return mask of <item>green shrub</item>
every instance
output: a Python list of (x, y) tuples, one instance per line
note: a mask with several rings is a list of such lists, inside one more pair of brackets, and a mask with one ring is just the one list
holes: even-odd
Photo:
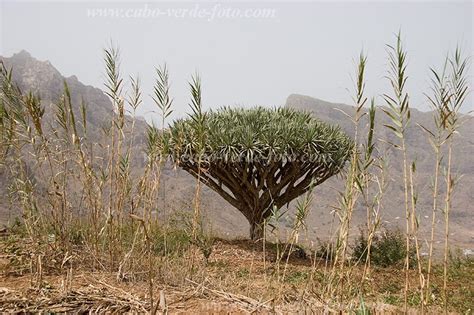
[(286, 280), (289, 283), (295, 284), (304, 283), (309, 277), (308, 273), (304, 271), (293, 271), (288, 274)]
[(170, 223), (174, 230), (182, 236), (177, 239), (181, 241), (181, 246), (185, 246), (187, 248), (191, 245), (196, 246), (204, 257), (206, 264), (209, 263), (209, 259), (212, 253), (215, 241), (215, 238), (212, 234), (212, 230), (209, 226), (206, 230), (202, 218), (199, 218), (197, 223), (195, 223), (192, 213), (180, 211), (176, 213), (170, 221)]
[[(406, 239), (404, 234), (400, 230), (396, 229), (397, 230), (384, 230), (382, 234), (374, 236), (370, 252), (370, 260), (373, 265), (383, 267), (395, 266), (403, 264), (406, 254)], [(368, 240), (362, 230), (358, 239), (357, 239), (353, 248), (353, 259), (356, 261), (365, 261), (367, 257)], [(410, 264), (411, 266), (416, 262), (416, 258), (414, 244), (410, 244)]]
[(191, 237), (184, 229), (172, 228), (164, 229), (159, 227), (152, 229), (152, 247), (155, 254), (163, 256), (170, 255), (170, 254), (181, 255), (188, 249), (191, 243)]

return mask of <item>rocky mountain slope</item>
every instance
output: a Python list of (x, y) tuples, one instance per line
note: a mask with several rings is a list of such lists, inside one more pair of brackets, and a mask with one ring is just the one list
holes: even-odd
[[(62, 95), (63, 79), (67, 82), (71, 90), (73, 102), (77, 107), (83, 100), (87, 105), (88, 123), (91, 128), (91, 141), (97, 141), (103, 136), (100, 128), (110, 120), (112, 105), (109, 99), (100, 89), (84, 85), (75, 77), (64, 78), (49, 62), (36, 60), (24, 51), (9, 58), (0, 57), (8, 67), (14, 66), (14, 80), (25, 90), (33, 90), (39, 93), (47, 109)], [(463, 176), (455, 194), (452, 215), (451, 236), (453, 243), (464, 248), (474, 247), (474, 235), (471, 228), (474, 224), (474, 127), (467, 122), (462, 129), (455, 146), (455, 170)], [(416, 159), (420, 217), (422, 226), (427, 226), (431, 212), (430, 199), (431, 194), (430, 185), (434, 165), (433, 156), (430, 145), (417, 123), (430, 127), (432, 114), (412, 110), (412, 125), (408, 132), (408, 143), (410, 147), (410, 158)], [(302, 234), (301, 240), (307, 244), (316, 243), (318, 239), (326, 240), (338, 223), (332, 212), (333, 207), (337, 202), (337, 190), (343, 186), (343, 178), (332, 178), (316, 189), (312, 209), (307, 221), (308, 231)], [(163, 173), (159, 204), (159, 210), (162, 217), (190, 211), (194, 194), (195, 179), (183, 171), (167, 166)], [(204, 188), (202, 195), (202, 208), (209, 220), (211, 229), (218, 235), (231, 238), (248, 236), (248, 223), (241, 214), (210, 189)], [(387, 154), (390, 160), (389, 174), (390, 184), (384, 201), (383, 220), (386, 227), (403, 226), (403, 193), (400, 178), (400, 154), (379, 141), (379, 152)], [(353, 133), (353, 127), (349, 119), (342, 111), (349, 113), (355, 109), (349, 105), (331, 103), (300, 95), (289, 95), (285, 106), (310, 111), (322, 120), (341, 125), (346, 132)], [(9, 206), (6, 198), (7, 190), (6, 178), (0, 175), (0, 221), (6, 223), (18, 215), (17, 211)], [(378, 110), (377, 125), (377, 139), (389, 139), (393, 137), (382, 125), (386, 122), (383, 112)], [(363, 226), (365, 219), (365, 209), (359, 207), (354, 214), (353, 237), (358, 235), (358, 226)], [(145, 121), (139, 120), (137, 127), (137, 135), (138, 139), (135, 152), (142, 150)], [(291, 225), (293, 204), (290, 204), (288, 212), (281, 223), (283, 227)], [(143, 163), (138, 153), (134, 164), (137, 171)], [(427, 235), (426, 230), (422, 228), (423, 238)]]
[[(40, 61), (34, 58), (26, 51), (22, 51), (8, 58), (0, 56), (0, 60), (4, 63), (7, 69), (12, 69), (12, 79), (24, 93), (31, 91), (40, 97), (42, 105), (45, 110), (43, 125), (47, 128), (52, 121), (55, 114), (55, 105), (64, 93), (64, 86), (66, 82), (71, 94), (71, 100), (76, 117), (82, 117), (80, 111), (80, 105), (85, 103), (87, 120), (87, 138), (93, 143), (100, 142), (104, 135), (103, 129), (111, 124), (113, 109), (112, 103), (102, 90), (91, 86), (87, 86), (82, 83), (74, 76), (66, 78), (48, 61)], [(10, 205), (8, 196), (8, 186), (10, 182), (8, 179), (7, 170), (0, 168), (0, 222), (7, 223), (15, 219), (18, 215), (18, 210)], [(141, 151), (144, 143), (144, 135), (146, 124), (143, 118), (139, 117), (136, 122), (135, 144), (137, 151)], [(137, 154), (133, 162), (136, 167), (143, 166), (143, 156)], [(43, 189), (40, 177), (34, 180), (38, 186), (39, 192)]]
[[(453, 163), (455, 172), (461, 177), (459, 183), (456, 187), (451, 215), (451, 237), (459, 246), (472, 247), (474, 242), (474, 235), (471, 229), (474, 223), (474, 127), (469, 117), (465, 116), (465, 124), (461, 127), (454, 143), (454, 154)], [(434, 131), (432, 112), (421, 112), (412, 108), (411, 113), (411, 124), (407, 132), (407, 141), (409, 158), (416, 163), (416, 181), (419, 200), (417, 206), (422, 235), (426, 238), (431, 218), (432, 194), (431, 184), (434, 171), (434, 156), (432, 148), (425, 133), (419, 125), (427, 127)], [(392, 148), (386, 144), (387, 140), (396, 143), (396, 138), (388, 128), (383, 125), (390, 123), (385, 113), (379, 109), (376, 114), (375, 136), (377, 140), (378, 153), (387, 155), (389, 163), (388, 173), (389, 179), (389, 184), (384, 200), (383, 219), (386, 225), (401, 225), (404, 221), (403, 191), (401, 161), (402, 157), (401, 152)], [(346, 114), (353, 115), (354, 107), (343, 104), (330, 103), (307, 96), (293, 94), (289, 96), (286, 102), (286, 106), (312, 112), (316, 116), (325, 121), (338, 124), (349, 134), (354, 135), (354, 125)], [(356, 221), (364, 217), (362, 212), (354, 217)], [(438, 229), (441, 233), (442, 224), (438, 219)], [(438, 213), (438, 218), (442, 220), (442, 214)], [(331, 194), (328, 190), (323, 194), (327, 197), (326, 193)], [(444, 187), (440, 187), (442, 192)], [(441, 199), (445, 196), (441, 195)]]

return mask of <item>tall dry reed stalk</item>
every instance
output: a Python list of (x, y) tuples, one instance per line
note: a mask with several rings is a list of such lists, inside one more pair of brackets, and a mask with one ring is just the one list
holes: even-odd
[(202, 226), (201, 219), (201, 210), (200, 206), (201, 200), (201, 173), (203, 170), (202, 160), (205, 147), (205, 127), (206, 115), (203, 110), (202, 106), (201, 77), (197, 74), (192, 77), (191, 81), (189, 84), (191, 91), (191, 103), (189, 106), (192, 112), (190, 116), (194, 122), (193, 126), (195, 130), (197, 142), (196, 145), (197, 150), (196, 154), (193, 158), (197, 159), (196, 163), (198, 168), (196, 185), (194, 199), (194, 210), (192, 234), (194, 239), (197, 239), (199, 226)]
[[(384, 110), (390, 119), (391, 124), (386, 125), (399, 140), (399, 144), (390, 143), (393, 147), (398, 149), (402, 152), (403, 160), (403, 178), (405, 198), (406, 240), (405, 279), (404, 302), (406, 312), (409, 286), (409, 278), (408, 271), (410, 267), (410, 244), (412, 239), (414, 245), (419, 281), (419, 287), (421, 310), (423, 314), (426, 298), (424, 293), (426, 285), (425, 274), (423, 270), (420, 246), (418, 234), (420, 224), (417, 212), (417, 205), (418, 195), (415, 181), (416, 165), (416, 161), (409, 161), (408, 153), (409, 149), (406, 142), (406, 132), (410, 123), (410, 114), (409, 97), (406, 91), (406, 83), (407, 79), (406, 70), (407, 65), (406, 52), (402, 45), (400, 32), (397, 36), (397, 43), (395, 47), (389, 46), (389, 57), (391, 68), (388, 77), (394, 92), (394, 97), (383, 95), (388, 106), (388, 110)], [(436, 157), (438, 161), (439, 156)]]
[(458, 179), (453, 174), (452, 165), (453, 167), (453, 140), (457, 133), (459, 128), (464, 121), (460, 115), (459, 111), (463, 104), (469, 92), (468, 78), (469, 68), (469, 59), (462, 56), (460, 48), (458, 46), (449, 61), (450, 67), (450, 75), (448, 85), (451, 96), (446, 108), (445, 106), (446, 114), (443, 127), (446, 131), (446, 138), (448, 150), (447, 163), (445, 176), (446, 192), (444, 202), (445, 236), (444, 249), (443, 274), (443, 297), (446, 314), (448, 311), (448, 295), (447, 290), (448, 274), (449, 232), (449, 223), (451, 208), (453, 191)]
[(367, 101), (365, 94), (365, 73), (367, 58), (361, 53), (359, 57), (356, 71), (355, 90), (355, 95), (353, 98), (355, 105), (355, 112), (353, 116), (346, 114), (351, 120), (354, 126), (354, 146), (352, 150), (348, 172), (344, 191), (340, 193), (339, 206), (335, 208), (335, 212), (339, 219), (339, 223), (334, 259), (332, 266), (326, 291), (331, 297), (338, 289), (342, 300), (344, 289), (344, 279), (349, 278), (350, 270), (346, 272), (344, 268), (345, 267), (351, 228), (352, 216), (361, 196), (366, 196), (367, 185), (370, 180), (370, 174), (369, 169), (372, 163), (374, 125), (375, 119), (375, 108), (373, 100), (369, 110), (367, 143), (361, 146), (361, 135), (360, 137), (362, 119), (367, 115), (365, 108)]
[(444, 133), (443, 123), (446, 118), (445, 110), (448, 106), (451, 95), (447, 83), (447, 72), (448, 59), (446, 57), (442, 70), (438, 71), (432, 68), (430, 69), (432, 74), (431, 83), (431, 95), (426, 95), (433, 110), (433, 117), (435, 130), (431, 130), (428, 126), (419, 125), (427, 134), (431, 145), (435, 154), (435, 163), (433, 179), (432, 207), (428, 262), (426, 282), (426, 294), (425, 303), (429, 302), (431, 290), (430, 282), (431, 278), (433, 258), (433, 249), (437, 214), (438, 210), (439, 188), (439, 181), (442, 158), (441, 150), (444, 143), (443, 135)]
[(388, 108), (383, 110), (390, 119), (391, 124), (384, 125), (398, 138), (399, 143), (388, 143), (392, 146), (402, 152), (402, 176), (404, 191), (404, 205), (406, 225), (406, 246), (405, 269), (404, 306), (407, 313), (408, 301), (409, 279), (409, 271), (410, 263), (409, 258), (411, 230), (411, 209), (410, 205), (411, 199), (408, 194), (410, 194), (408, 149), (406, 143), (406, 131), (409, 125), (410, 117), (409, 96), (406, 92), (406, 83), (407, 79), (406, 70), (407, 67), (406, 52), (403, 47), (400, 33), (398, 33), (395, 46), (387, 45), (388, 49), (389, 61), (390, 68), (387, 77), (393, 90), (393, 96), (386, 94), (383, 95)]

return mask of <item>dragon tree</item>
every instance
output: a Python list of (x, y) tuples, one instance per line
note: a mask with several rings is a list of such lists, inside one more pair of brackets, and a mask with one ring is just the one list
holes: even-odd
[(313, 117), (308, 113), (286, 108), (271, 108), (257, 107), (249, 109), (224, 107), (218, 110), (204, 113), (196, 112), (188, 118), (175, 121), (170, 128), (170, 154), (175, 163), (215, 191), (244, 215), (250, 224), (250, 236), (253, 241), (263, 237), (263, 223), (271, 214), (273, 209), (278, 209), (287, 204), (313, 187), (322, 183), (342, 170), (350, 155), (353, 144), (352, 140), (338, 127), (323, 122)]

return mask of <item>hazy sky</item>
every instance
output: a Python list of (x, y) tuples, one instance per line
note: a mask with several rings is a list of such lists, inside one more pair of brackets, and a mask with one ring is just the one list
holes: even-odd
[[(350, 76), (354, 71), (354, 62), (362, 48), (368, 55), (367, 90), (369, 96), (377, 96), (390, 90), (385, 76), (387, 68), (386, 43), (394, 43), (394, 34), (401, 28), (409, 60), (409, 89), (413, 106), (423, 110), (429, 109), (424, 96), (429, 83), (429, 66), (440, 66), (445, 55), (459, 43), (467, 55), (473, 55), (473, 5), (471, 1), (421, 2), (357, 2), (353, 1), (325, 2), (310, 1), (300, 2), (285, 1), (235, 2), (184, 1), (176, 2), (58, 2), (23, 2), (1, 1), (1, 29), (0, 54), (8, 57), (24, 48), (39, 60), (49, 60), (65, 76), (75, 75), (84, 83), (101, 87), (104, 77), (102, 50), (112, 40), (120, 46), (123, 75), (140, 74), (144, 89), (145, 105), (142, 114), (153, 109), (149, 96), (154, 79), (154, 66), (167, 62), (169, 66), (177, 114), (185, 113), (189, 97), (187, 82), (195, 71), (200, 72), (203, 82), (203, 101), (206, 108), (227, 105), (282, 105), (290, 93), (300, 93), (329, 101), (351, 103), (349, 91), (353, 86)], [(464, 111), (474, 109), (471, 98)]]

